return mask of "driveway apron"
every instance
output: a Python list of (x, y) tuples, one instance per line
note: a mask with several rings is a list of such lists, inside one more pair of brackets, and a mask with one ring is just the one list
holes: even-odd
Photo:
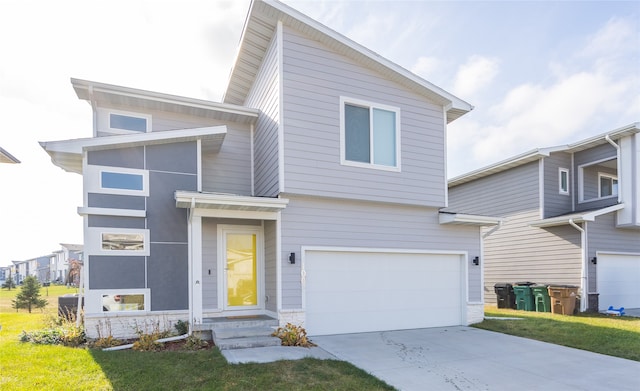
[(342, 360), (350, 362), (400, 390), (506, 390), (516, 388), (522, 390), (640, 390), (640, 362), (633, 361), (468, 327), (437, 328), (324, 336), (316, 336), (311, 338), (318, 346)]

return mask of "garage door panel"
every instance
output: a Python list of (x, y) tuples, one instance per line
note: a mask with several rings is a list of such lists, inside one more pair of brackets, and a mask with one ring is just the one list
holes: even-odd
[(640, 255), (612, 254), (606, 254), (598, 253), (597, 276), (597, 284), (599, 296), (599, 310), (606, 310), (609, 306), (631, 308), (640, 308)]
[(445, 326), (462, 324), (463, 267), (459, 255), (425, 254), (405, 254), (308, 251), (305, 255), (306, 328), (310, 335), (315, 335)]

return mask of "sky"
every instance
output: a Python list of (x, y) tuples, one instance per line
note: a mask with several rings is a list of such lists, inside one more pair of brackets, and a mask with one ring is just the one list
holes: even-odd
[[(425, 1), (287, 0), (283, 2), (475, 106), (473, 111), (448, 125), (448, 174), (450, 178), (533, 149), (571, 143), (640, 121), (640, 2), (520, 1)], [(249, 1), (193, 0), (125, 0), (95, 1), (0, 0), (0, 146), (20, 160), (21, 164), (0, 164), (0, 266), (44, 255), (60, 249), (60, 243), (82, 243), (82, 220), (76, 209), (82, 205), (82, 177), (54, 166), (38, 142), (91, 137), (91, 106), (76, 97), (70, 83), (71, 77), (219, 102), (223, 96), (249, 5)]]

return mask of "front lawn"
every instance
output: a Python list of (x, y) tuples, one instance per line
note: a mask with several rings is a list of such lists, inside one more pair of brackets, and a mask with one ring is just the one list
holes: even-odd
[(0, 290), (0, 389), (4, 391), (40, 389), (59, 390), (266, 390), (274, 389), (285, 390), (393, 390), (393, 388), (348, 363), (339, 361), (309, 359), (261, 364), (229, 365), (218, 350), (144, 352), (128, 350), (108, 352), (93, 349), (31, 344), (19, 342), (21, 331), (32, 331), (44, 328), (45, 318), (57, 312), (57, 296), (76, 292), (63, 286), (50, 286), (48, 298), (44, 287), (41, 291), (42, 297), (50, 302), (45, 311), (37, 310), (30, 314), (25, 310), (17, 311), (11, 308), (11, 300), (19, 290)]
[(501, 320), (487, 319), (473, 326), (479, 328), (556, 344), (637, 361), (640, 361), (640, 318), (624, 317), (616, 317), (599, 314), (586, 313), (572, 316), (505, 309), (498, 309), (494, 307), (485, 307), (485, 316), (492, 317), (515, 317), (522, 318), (522, 320)]

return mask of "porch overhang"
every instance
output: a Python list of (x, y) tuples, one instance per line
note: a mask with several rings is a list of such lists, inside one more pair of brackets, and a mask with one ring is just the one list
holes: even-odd
[(204, 217), (231, 218), (252, 219), (273, 220), (277, 220), (277, 213), (286, 208), (289, 202), (289, 199), (244, 196), (229, 194), (217, 193), (182, 191), (175, 191), (176, 207), (190, 209), (192, 214), (198, 215)]
[(568, 225), (572, 223), (570, 222), (577, 223), (590, 222), (595, 221), (595, 218), (602, 215), (617, 211), (624, 208), (624, 204), (622, 203), (600, 209), (570, 214), (549, 218), (534, 221), (528, 224), (533, 227), (544, 228), (563, 225)]
[(442, 224), (454, 225), (489, 226), (493, 226), (501, 224), (502, 219), (497, 217), (468, 214), (446, 212), (439, 212), (439, 223)]

